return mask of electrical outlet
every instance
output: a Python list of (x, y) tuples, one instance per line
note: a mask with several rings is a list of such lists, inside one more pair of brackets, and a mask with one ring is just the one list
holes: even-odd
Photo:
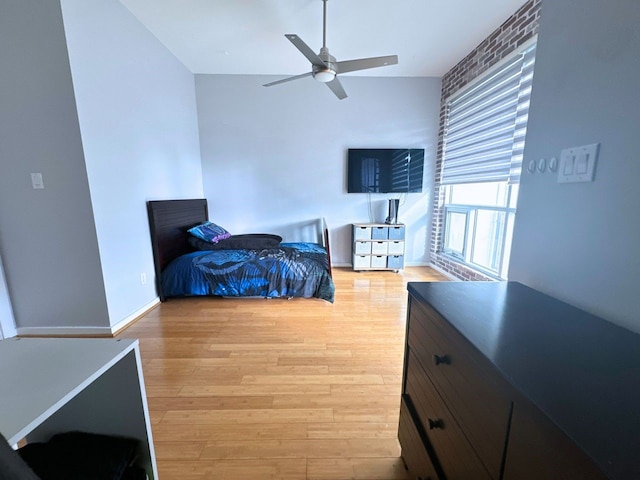
[(140, 274), (140, 281), (141, 285), (145, 285), (147, 282), (147, 280), (146, 273), (144, 272)]
[(33, 189), (44, 189), (43, 177), (41, 173), (31, 173), (31, 175), (32, 185)]

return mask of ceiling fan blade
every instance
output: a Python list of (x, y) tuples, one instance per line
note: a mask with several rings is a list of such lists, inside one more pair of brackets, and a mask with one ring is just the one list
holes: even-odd
[(331, 82), (325, 83), (340, 100), (341, 100), (347, 97), (347, 95), (340, 82), (337, 76)]
[(279, 84), (306, 77), (311, 76), (313, 72), (308, 72), (303, 74), (291, 77), (286, 78), (272, 82), (263, 85), (264, 87), (268, 87)]
[(379, 67), (398, 64), (398, 59), (397, 55), (391, 55), (389, 56), (384, 56), (367, 58), (351, 60), (336, 62), (337, 72), (339, 73), (343, 73)]
[(285, 37), (289, 39), (298, 50), (310, 61), (312, 65), (322, 67), (327, 67), (326, 63), (301, 39), (295, 34), (285, 34)]

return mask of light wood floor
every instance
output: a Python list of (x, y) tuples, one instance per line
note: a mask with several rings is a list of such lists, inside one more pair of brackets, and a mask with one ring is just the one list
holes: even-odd
[(447, 279), (428, 267), (413, 267), (400, 272), (354, 272), (348, 269), (334, 269), (336, 296), (334, 304), (314, 299), (175, 299), (165, 302), (119, 334), (118, 338), (139, 338), (160, 480), (217, 479), (401, 480), (406, 478), (396, 437), (400, 396), (408, 281), (435, 281)]

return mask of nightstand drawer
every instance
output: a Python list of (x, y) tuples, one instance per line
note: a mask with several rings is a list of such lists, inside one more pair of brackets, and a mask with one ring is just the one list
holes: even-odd
[(395, 255), (391, 256), (387, 256), (387, 267), (390, 268), (397, 269), (399, 270), (404, 268), (404, 256), (400, 255)]
[(417, 413), (421, 426), (433, 448), (436, 462), (441, 466), (449, 480), (491, 480), (491, 477), (476, 454), (451, 413), (446, 406), (426, 374), (410, 351), (407, 362), (405, 393), (409, 398)]
[(359, 269), (370, 268), (371, 266), (371, 257), (367, 255), (354, 255), (353, 258), (353, 267), (355, 270)]
[(374, 268), (386, 268), (387, 266), (387, 257), (385, 256), (371, 256), (371, 267)]
[(354, 244), (354, 253), (358, 255), (372, 254), (371, 250), (372, 242), (368, 241), (356, 241)]
[(356, 240), (364, 239), (365, 240), (369, 240), (371, 239), (372, 231), (371, 227), (358, 226), (354, 226), (353, 228), (354, 238)]
[(391, 242), (388, 242), (388, 254), (393, 255), (403, 255), (404, 253), (404, 242), (402, 241), (395, 241)]
[(372, 227), (372, 234), (371, 238), (375, 240), (387, 240), (388, 238), (388, 232), (389, 228), (388, 227), (376, 226), (377, 227)]
[(391, 240), (404, 240), (405, 238), (405, 227), (403, 226), (390, 226), (388, 230), (388, 238)]
[(382, 241), (378, 242), (371, 242), (371, 253), (374, 255), (386, 255), (388, 252), (388, 242), (385, 242)]
[(487, 469), (494, 478), (498, 478), (502, 463), (509, 420), (511, 413), (511, 399), (506, 386), (500, 378), (483, 366), (484, 358), (474, 358), (463, 337), (435, 313), (413, 301), (409, 321), (409, 347), (419, 363), (428, 373), (435, 386), (476, 450)]

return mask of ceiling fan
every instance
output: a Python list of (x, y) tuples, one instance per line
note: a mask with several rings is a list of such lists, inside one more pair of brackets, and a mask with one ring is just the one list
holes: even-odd
[(326, 6), (327, 0), (323, 0), (323, 45), (318, 55), (299, 37), (295, 34), (285, 34), (285, 37), (311, 62), (312, 70), (306, 73), (265, 84), (264, 86), (268, 87), (306, 77), (311, 76), (316, 80), (326, 84), (339, 99), (345, 99), (347, 95), (338, 78), (338, 74), (379, 67), (397, 64), (398, 60), (397, 55), (374, 57), (342, 61), (338, 61), (330, 54), (326, 44)]

